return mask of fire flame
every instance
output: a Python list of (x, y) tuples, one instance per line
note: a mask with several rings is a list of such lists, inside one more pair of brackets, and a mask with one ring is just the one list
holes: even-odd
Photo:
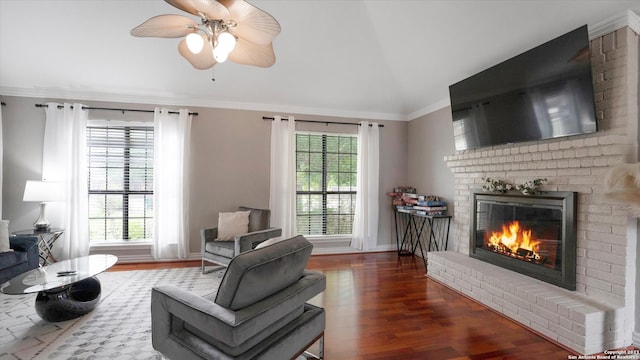
[(502, 225), (502, 232), (491, 232), (491, 236), (488, 240), (489, 247), (494, 249), (499, 252), (503, 253), (507, 253), (512, 256), (526, 257), (535, 260), (541, 259), (538, 253), (540, 242), (532, 238), (532, 230), (528, 229), (522, 229), (518, 221), (514, 221), (510, 223)]

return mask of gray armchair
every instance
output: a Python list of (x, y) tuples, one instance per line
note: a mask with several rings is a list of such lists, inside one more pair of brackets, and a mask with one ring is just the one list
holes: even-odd
[[(325, 276), (321, 273), (305, 270), (313, 245), (301, 235), (262, 248), (241, 253), (229, 262), (218, 289), (209, 295), (199, 296), (170, 285), (157, 286), (152, 289), (151, 306), (152, 328), (152, 346), (167, 358), (180, 360), (201, 359), (292, 359), (302, 354), (318, 359), (323, 358), (323, 339), (326, 319), (324, 309), (305, 303), (326, 288)], [(304, 351), (319, 339), (320, 356), (310, 355)]]
[(202, 272), (205, 273), (205, 261), (223, 265), (208, 271), (214, 271), (222, 268), (228, 264), (232, 258), (243, 252), (253, 249), (260, 243), (272, 238), (281, 236), (281, 229), (270, 227), (270, 210), (266, 209), (259, 209), (244, 207), (239, 207), (238, 211), (250, 211), (248, 233), (237, 235), (231, 241), (222, 241), (216, 240), (218, 237), (218, 227), (212, 228), (201, 229), (201, 246)]

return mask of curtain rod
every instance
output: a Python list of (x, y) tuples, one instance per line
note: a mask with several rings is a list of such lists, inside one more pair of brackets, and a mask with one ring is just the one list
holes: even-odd
[[(299, 119), (295, 119), (295, 121), (300, 122), (315, 123), (319, 123), (327, 125), (330, 124), (352, 125), (356, 125), (359, 126), (362, 124), (358, 123), (341, 122), (327, 121), (311, 120)], [(269, 120), (273, 121), (275, 117), (271, 117), (263, 116), (262, 119), (265, 120)], [(379, 129), (380, 128), (385, 126), (382, 124), (378, 124)], [(287, 121), (288, 121), (288, 119), (283, 117), (282, 120)], [(373, 124), (369, 124), (370, 127)]]
[[(133, 112), (137, 112), (154, 113), (154, 110), (131, 109), (111, 108), (93, 107), (89, 107), (83, 106), (83, 109), (88, 110), (103, 110), (116, 111), (120, 111), (124, 113), (126, 111)], [(48, 105), (46, 104), (35, 104), (36, 107), (48, 107)], [(198, 112), (190, 112), (187, 114), (191, 115), (198, 116)], [(169, 111), (170, 114), (179, 114), (179, 112), (173, 111)], [(59, 109), (64, 107), (62, 105), (58, 105)]]

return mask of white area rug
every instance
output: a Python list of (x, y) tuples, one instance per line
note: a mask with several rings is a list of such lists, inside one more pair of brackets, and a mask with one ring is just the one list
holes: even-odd
[(180, 268), (174, 269), (108, 272), (98, 275), (102, 288), (101, 301), (91, 313), (76, 319), (55, 323), (50, 323), (43, 320), (36, 314), (34, 305), (36, 294), (22, 295), (12, 295), (0, 294), (0, 359), (163, 359), (161, 355), (152, 348), (150, 307), (151, 287), (161, 284), (171, 284), (200, 295), (208, 294), (217, 289), (224, 270), (202, 275), (199, 268)]

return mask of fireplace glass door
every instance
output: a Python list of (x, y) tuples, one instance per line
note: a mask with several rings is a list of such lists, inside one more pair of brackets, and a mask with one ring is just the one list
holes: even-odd
[(576, 221), (575, 216), (576, 204), (574, 192), (548, 192), (543, 195), (501, 194), (474, 192), (472, 196), (472, 204), (470, 240), (470, 256), (568, 289), (575, 290), (576, 246)]
[(513, 204), (506, 204), (490, 201), (477, 201), (476, 246), (507, 257), (557, 270), (561, 269), (562, 259), (562, 208), (555, 206), (524, 206)]

